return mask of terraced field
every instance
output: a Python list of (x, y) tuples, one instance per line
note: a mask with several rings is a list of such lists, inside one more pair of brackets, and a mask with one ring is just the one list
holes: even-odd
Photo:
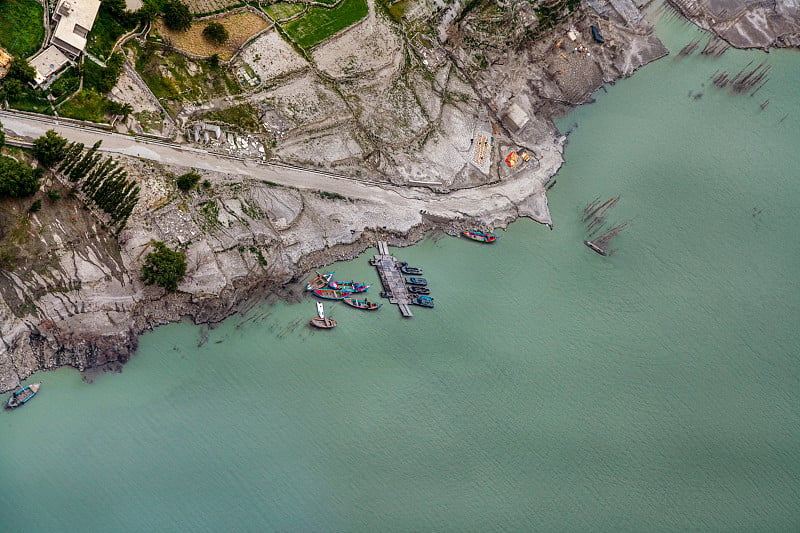
[(306, 7), (304, 3), (283, 2), (280, 2), (263, 7), (267, 14), (277, 22), (285, 21), (303, 11)]
[(283, 25), (284, 29), (291, 39), (304, 49), (309, 49), (365, 17), (369, 11), (365, 0), (343, 0), (335, 8), (327, 8), (320, 6), (313, 6), (302, 16)]
[(244, 5), (244, 2), (240, 0), (185, 0), (186, 5), (189, 7), (191, 13), (195, 15), (207, 14), (221, 12), (226, 9)]
[(215, 19), (212, 21), (220, 23), (229, 31), (229, 40), (218, 46), (211, 43), (202, 36), (202, 31), (211, 21), (194, 23), (189, 30), (182, 32), (175, 32), (167, 29), (160, 18), (156, 23), (155, 28), (160, 35), (170, 40), (175, 48), (197, 55), (207, 57), (217, 54), (221, 60), (226, 61), (231, 58), (236, 49), (250, 37), (268, 27), (268, 22), (262, 18), (250, 12), (242, 12)]

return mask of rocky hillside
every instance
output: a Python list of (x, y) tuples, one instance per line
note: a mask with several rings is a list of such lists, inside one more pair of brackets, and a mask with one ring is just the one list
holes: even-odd
[[(544, 186), (561, 165), (564, 139), (552, 124), (551, 117), (591, 98), (592, 91), (667, 53), (633, 4), (592, 2), (596, 9), (573, 3), (496, 3), (483, 0), (442, 6), (426, 0), (408, 0), (399, 11), (394, 4), (370, 3), (369, 19), (315, 49), (247, 96), (254, 105), (279, 115), (286, 127), (273, 147), (276, 159), (351, 176), (322, 191), (302, 184), (282, 186), (257, 176), (281, 171), (278, 166), (241, 175), (204, 172), (199, 187), (187, 193), (177, 190), (174, 176), (188, 170), (141, 159), (118, 157), (141, 188), (141, 198), (125, 229), (117, 236), (53, 175), (45, 188), (60, 188), (62, 198), (29, 215), (24, 204), (0, 205), (5, 230), (0, 247), (8, 252), (0, 276), (0, 390), (9, 390), (36, 371), (66, 365), (81, 369), (122, 364), (135, 352), (137, 335), (149, 328), (186, 317), (198, 322), (217, 322), (261, 296), (276, 291), (288, 297), (300, 286), (290, 283), (310, 269), (361, 252), (380, 236), (397, 245), (413, 243), (431, 228), (498, 227), (524, 215), (552, 226)], [(175, 294), (141, 283), (138, 274), (154, 239), (185, 251), (189, 271)], [(503, 160), (512, 151), (529, 154), (530, 160), (510, 168)], [(606, 39), (603, 45), (592, 40), (589, 25), (597, 25)]]

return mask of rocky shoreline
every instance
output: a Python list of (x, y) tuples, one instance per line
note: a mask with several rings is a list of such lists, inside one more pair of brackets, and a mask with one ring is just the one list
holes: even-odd
[[(393, 246), (412, 245), (433, 229), (455, 234), (461, 229), (502, 227), (524, 215), (552, 227), (544, 188), (563, 162), (564, 137), (553, 126), (553, 117), (591, 99), (593, 91), (668, 53), (633, 4), (625, 3), (624, 17), (611, 3), (595, 2), (600, 11), (580, 7), (571, 18), (533, 40), (518, 34), (517, 48), (471, 48), (477, 21), (467, 15), (443, 43), (442, 72), (447, 72), (446, 87), (458, 86), (463, 98), (430, 93), (430, 106), (439, 106), (440, 133), (416, 154), (381, 143), (380, 151), (341, 163), (331, 162), (321, 169), (351, 174), (352, 179), (335, 181), (330, 188), (262, 176), (279, 175), (280, 169), (254, 168), (243, 162), (241, 173), (229, 174), (198, 166), (208, 185), (183, 194), (164, 176), (187, 170), (146, 159), (118, 155), (142, 189), (142, 198), (127, 227), (117, 239), (73, 198), (60, 199), (58, 207), (30, 216), (31, 252), (14, 270), (0, 276), (0, 391), (10, 391), (35, 372), (69, 365), (81, 371), (100, 368), (119, 369), (136, 351), (138, 335), (157, 326), (189, 317), (194, 323), (216, 323), (273, 293), (292, 300), (300, 296), (298, 280), (309, 270), (340, 260), (354, 258), (381, 239)], [(143, 258), (154, 239), (186, 251), (188, 274), (174, 294), (143, 284), (138, 278)], [(463, 136), (445, 130), (471, 115), (481, 116), (493, 138), (490, 168), (485, 174), (469, 161), (474, 139), (465, 144), (471, 150), (452, 176), (445, 175), (447, 152), (464, 146)], [(504, 165), (503, 154), (523, 147), (538, 159), (512, 169)], [(436, 184), (418, 182), (418, 167), (430, 156)], [(591, 23), (600, 26), (607, 42), (602, 47), (589, 41)], [(513, 107), (523, 110), (527, 121), (509, 119)], [(307, 142), (305, 129), (294, 141), (295, 147)], [(578, 38), (565, 44), (567, 30), (574, 30)], [(299, 164), (283, 151), (280, 159)], [(384, 64), (381, 75), (394, 79)], [(481, 69), (473, 68), (479, 50)], [(364, 173), (377, 179), (360, 180)]]
[(748, 2), (744, 0), (667, 0), (669, 4), (688, 20), (736, 48), (755, 48), (767, 51), (771, 48), (800, 48), (800, 5), (772, 0), (757, 2)]

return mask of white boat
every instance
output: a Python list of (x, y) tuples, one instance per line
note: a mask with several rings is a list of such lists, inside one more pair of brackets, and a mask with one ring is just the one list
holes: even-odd
[(318, 301), (319, 302), (316, 302), (317, 309), (317, 313), (319, 318), (324, 319), (325, 317), (324, 312), (323, 303)]

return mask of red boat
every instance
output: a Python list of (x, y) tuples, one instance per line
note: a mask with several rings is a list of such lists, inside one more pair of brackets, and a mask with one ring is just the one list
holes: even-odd
[(491, 233), (478, 231), (467, 230), (462, 232), (462, 236), (475, 241), (486, 243), (492, 243), (497, 240), (497, 236)]

